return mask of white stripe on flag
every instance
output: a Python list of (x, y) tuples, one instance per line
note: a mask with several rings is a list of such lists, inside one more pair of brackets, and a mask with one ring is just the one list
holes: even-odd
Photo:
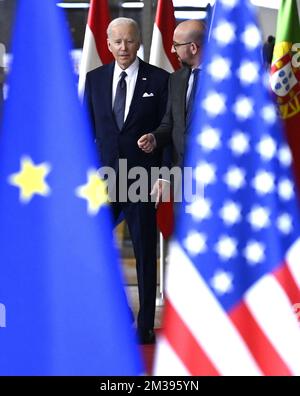
[[(167, 55), (166, 54), (163, 44), (163, 40), (161, 32), (155, 23), (154, 25), (150, 55), (149, 63), (161, 68), (162, 68), (171, 73), (175, 71)], [(171, 52), (171, 47), (170, 50)]]
[(296, 316), (293, 312), (291, 304), (286, 294), (277, 281), (272, 275), (266, 275), (249, 290), (245, 296), (245, 303), (252, 314), (255, 317), (256, 321), (272, 344), (275, 349), (294, 375), (300, 375), (300, 346), (299, 342), (300, 336), (300, 328)]
[(297, 284), (298, 288), (300, 288), (300, 239), (298, 239), (292, 246), (287, 253), (287, 264), (296, 284)]
[(90, 71), (102, 65), (102, 62), (98, 54), (98, 53), (94, 36), (88, 24), (86, 26), (85, 37), (82, 55), (80, 66), (79, 76), (78, 91), (81, 98), (83, 95), (85, 86), (86, 74)]
[(188, 376), (189, 373), (178, 357), (174, 352), (167, 340), (162, 336), (160, 336), (158, 341), (157, 348), (155, 352), (154, 365), (154, 375), (165, 376)]
[[(262, 375), (261, 371), (252, 355), (249, 351), (242, 338), (229, 318), (217, 301), (198, 272), (177, 243), (173, 242), (170, 248), (170, 257), (167, 272), (166, 294), (180, 316), (192, 333), (213, 364), (221, 375), (232, 375), (236, 376), (247, 375)], [(178, 290), (180, 286), (183, 290)]]

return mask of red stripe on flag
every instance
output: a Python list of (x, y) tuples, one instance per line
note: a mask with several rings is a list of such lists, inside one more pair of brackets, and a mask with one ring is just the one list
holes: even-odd
[(173, 33), (175, 29), (176, 25), (173, 2), (172, 0), (159, 0), (157, 5), (157, 9), (155, 22), (157, 26), (161, 33), (163, 42), (164, 49), (167, 56), (175, 71), (179, 69), (180, 65), (176, 55), (173, 53), (171, 53), (171, 50), (173, 42)]
[(300, 302), (300, 291), (286, 263), (284, 263), (281, 267), (274, 272), (274, 275), (277, 280), (287, 295), (292, 305), (293, 305)]
[(276, 350), (265, 335), (255, 319), (244, 303), (240, 303), (230, 314), (230, 317), (239, 332), (240, 333), (261, 370), (265, 375), (274, 376), (288, 376), (292, 375), (291, 371), (287, 367)]
[(213, 365), (189, 329), (178, 314), (169, 300), (166, 298), (165, 307), (165, 321), (168, 325), (164, 329), (163, 333), (174, 351), (192, 376), (198, 375), (201, 376), (215, 376), (220, 375)]
[(156, 217), (157, 221), (157, 225), (159, 229), (162, 234), (164, 239), (168, 239), (173, 234), (174, 226), (174, 215), (173, 200), (169, 201), (171, 202), (160, 202), (157, 209)]
[(89, 13), (88, 18), (88, 24), (94, 36), (98, 54), (100, 59), (103, 64), (110, 63), (113, 59), (112, 53), (109, 50), (107, 46), (107, 38), (106, 29), (110, 22), (110, 14), (107, 0), (91, 0)]

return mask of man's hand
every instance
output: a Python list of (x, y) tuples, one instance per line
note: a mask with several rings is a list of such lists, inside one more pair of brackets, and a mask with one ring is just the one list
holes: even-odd
[(155, 208), (157, 208), (159, 203), (163, 201), (164, 202), (169, 202), (170, 200), (170, 184), (171, 183), (166, 180), (160, 179), (158, 179), (155, 183), (150, 194), (151, 196), (155, 196), (156, 197), (155, 204)]
[(137, 143), (140, 149), (147, 153), (150, 153), (157, 147), (156, 140), (153, 134), (149, 133), (144, 135), (138, 140), (138, 142)]

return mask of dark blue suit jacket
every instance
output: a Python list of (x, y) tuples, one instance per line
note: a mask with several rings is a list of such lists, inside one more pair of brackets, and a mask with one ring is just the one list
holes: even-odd
[(159, 125), (162, 119), (166, 109), (169, 73), (161, 69), (144, 62), (140, 60), (139, 68), (135, 90), (127, 118), (121, 131), (120, 132), (114, 118), (112, 110), (112, 84), (114, 68), (114, 62), (110, 64), (102, 66), (88, 73), (86, 78), (85, 99), (91, 118), (95, 134), (96, 142), (100, 152), (101, 162), (103, 166), (110, 166), (117, 170), (118, 159), (128, 159), (128, 168), (136, 166), (142, 166), (148, 169), (152, 166), (160, 166), (161, 156), (161, 151), (150, 155), (143, 152), (137, 145), (137, 141), (143, 134), (154, 131)]
[[(140, 60), (139, 69), (134, 93), (128, 115), (120, 132), (114, 118), (112, 107), (112, 87), (114, 67), (114, 63), (102, 66), (88, 73), (86, 79), (85, 100), (91, 116), (102, 165), (111, 167), (118, 171), (118, 159), (127, 159), (128, 169), (139, 165), (149, 171), (151, 167), (161, 166), (161, 153), (147, 154), (140, 149), (136, 143), (143, 134), (154, 131), (159, 125), (166, 109), (169, 74), (163, 70), (148, 64)], [(129, 228), (134, 248), (136, 260), (140, 307), (137, 321), (139, 334), (143, 336), (144, 332), (154, 328), (156, 285), (156, 222), (154, 202), (122, 202), (118, 200), (111, 205), (115, 221), (122, 210)], [(116, 189), (123, 180), (122, 176), (117, 182)], [(148, 178), (148, 192), (150, 186), (151, 178)], [(128, 180), (128, 185), (133, 181)]]

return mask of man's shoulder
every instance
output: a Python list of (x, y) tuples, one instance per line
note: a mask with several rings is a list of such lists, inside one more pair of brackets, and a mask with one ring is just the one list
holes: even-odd
[(187, 67), (183, 67), (171, 74), (171, 80), (176, 79), (174, 80), (187, 77), (190, 75), (190, 69)]
[(109, 63), (111, 64), (106, 64), (98, 67), (92, 70), (87, 73), (87, 78), (91, 78), (91, 79), (95, 78), (99, 78), (104, 77), (112, 70), (113, 70), (113, 63)]

